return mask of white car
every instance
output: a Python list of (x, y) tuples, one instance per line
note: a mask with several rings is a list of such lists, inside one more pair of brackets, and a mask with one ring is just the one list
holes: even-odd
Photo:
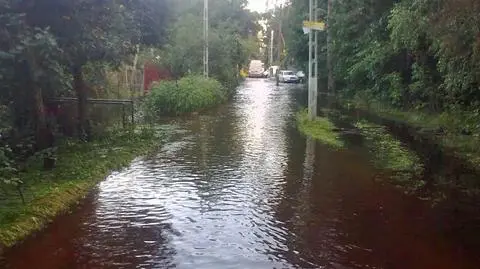
[(285, 83), (298, 83), (299, 81), (299, 77), (292, 71), (287, 70), (283, 70), (279, 72), (279, 81)]

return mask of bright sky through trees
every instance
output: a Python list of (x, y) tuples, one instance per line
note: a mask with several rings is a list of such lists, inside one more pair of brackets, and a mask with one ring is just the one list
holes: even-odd
[(248, 6), (247, 6), (250, 10), (255, 11), (262, 12), (266, 10), (267, 6), (267, 1), (265, 0), (249, 0)]
[(286, 2), (285, 0), (249, 0), (248, 3), (247, 8), (253, 11), (262, 12), (266, 11), (267, 7), (272, 8), (275, 4), (280, 5)]

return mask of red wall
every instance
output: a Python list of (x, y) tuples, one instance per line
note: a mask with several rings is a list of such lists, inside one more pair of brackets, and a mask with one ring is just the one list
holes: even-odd
[(156, 64), (148, 63), (148, 62), (144, 64), (144, 92), (147, 93), (149, 92), (151, 87), (152, 83), (164, 80), (170, 80), (172, 77), (170, 72), (166, 69), (159, 69)]

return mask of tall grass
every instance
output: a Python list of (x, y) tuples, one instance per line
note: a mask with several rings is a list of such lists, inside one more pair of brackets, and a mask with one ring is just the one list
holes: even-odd
[(159, 83), (153, 87), (151, 92), (146, 99), (144, 105), (145, 111), (148, 116), (175, 115), (196, 111), (207, 108), (212, 107), (225, 101), (227, 97), (227, 91), (217, 80), (210, 78), (205, 78), (201, 76), (188, 76), (176, 81), (164, 81)]

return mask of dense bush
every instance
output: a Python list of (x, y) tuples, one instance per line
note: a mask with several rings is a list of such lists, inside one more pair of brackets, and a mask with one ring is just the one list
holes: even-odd
[(201, 109), (208, 108), (223, 102), (226, 100), (227, 92), (217, 80), (210, 78), (205, 78), (201, 76), (188, 76), (176, 81), (164, 81), (154, 85), (151, 92), (147, 97), (144, 104), (146, 115), (152, 116), (181, 114), (181, 113), (197, 111)]

